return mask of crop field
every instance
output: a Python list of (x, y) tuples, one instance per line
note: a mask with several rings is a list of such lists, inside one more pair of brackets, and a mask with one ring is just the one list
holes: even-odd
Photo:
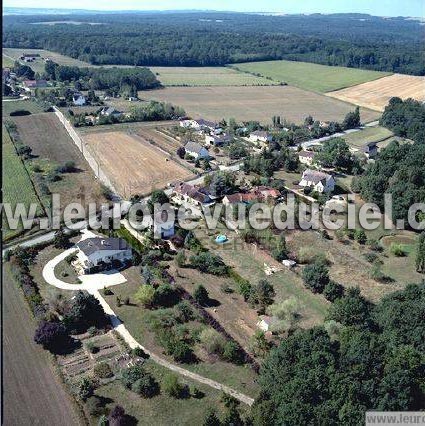
[(156, 75), (158, 80), (165, 86), (227, 86), (276, 85), (278, 82), (268, 79), (240, 72), (234, 69), (227, 67), (154, 67), (149, 67)]
[(49, 58), (60, 65), (71, 66), (79, 66), (77, 67), (91, 66), (88, 63), (66, 56), (57, 53), (42, 49), (3, 48), (2, 51), (3, 57), (10, 61), (20, 60), (18, 59), (24, 53), (37, 53), (41, 56), (33, 62), (27, 63), (21, 62), (29, 66), (36, 72), (43, 72), (45, 68), (45, 63), (43, 58)]
[(101, 167), (121, 194), (127, 197), (133, 194), (146, 194), (157, 188), (165, 188), (168, 183), (186, 179), (194, 175), (171, 159), (168, 155), (153, 146), (145, 139), (140, 136), (127, 134), (123, 132), (97, 132), (83, 136), (84, 140), (94, 154)]
[(172, 155), (176, 155), (176, 150), (181, 146), (182, 146), (180, 142), (174, 138), (157, 130), (158, 129), (144, 127), (146, 128), (139, 128), (136, 133), (143, 138), (153, 144), (164, 150)]
[[(257, 120), (266, 123), (270, 123), (272, 116), (277, 115), (297, 123), (302, 123), (306, 116), (311, 115), (316, 119), (325, 121), (342, 120), (348, 112), (354, 110), (354, 106), (319, 94), (299, 89), (295, 87), (287, 86), (263, 87), (253, 86), (249, 87), (171, 87), (160, 90), (139, 92), (139, 97), (143, 99), (151, 99), (159, 101), (165, 101), (183, 107), (187, 113), (193, 116), (217, 121), (223, 118), (228, 119), (232, 117), (239, 121)], [(376, 119), (381, 115), (374, 111), (363, 109), (361, 113), (362, 122), (368, 122)]]
[(343, 137), (348, 144), (354, 147), (358, 148), (363, 146), (368, 143), (375, 142), (381, 142), (386, 140), (392, 137), (393, 133), (389, 130), (385, 128), (380, 126), (374, 127), (368, 127), (358, 131), (348, 134)]
[(3, 382), (4, 386), (3, 403), (3, 423), (12, 425), (35, 424), (47, 424), (76, 425), (82, 424), (78, 417), (70, 398), (55, 373), (47, 352), (33, 342), (33, 338), (36, 324), (29, 311), (20, 289), (13, 280), (6, 264), (3, 268), (3, 343), (2, 359), (4, 368)]
[(62, 174), (60, 180), (55, 182), (49, 182), (48, 185), (51, 192), (60, 194), (62, 207), (71, 202), (80, 202), (87, 205), (90, 202), (104, 202), (99, 183), (95, 179), (94, 174), (68, 134), (54, 113), (44, 113), (20, 117), (13, 117), (13, 121), (16, 123), (19, 136), (23, 144), (31, 147), (34, 158), (30, 161), (34, 164), (38, 164), (41, 168), (43, 173), (47, 173), (59, 165), (63, 164), (68, 161), (74, 161), (76, 169), (73, 173)]
[(378, 111), (383, 111), (388, 102), (391, 97), (399, 97), (402, 99), (412, 98), (421, 101), (425, 101), (425, 77), (404, 75), (398, 74), (389, 76), (341, 90), (333, 91), (326, 95), (351, 103)]
[(383, 77), (391, 73), (364, 70), (352, 68), (328, 66), (311, 63), (281, 60), (279, 61), (268, 61), (236, 64), (233, 68), (246, 72), (255, 74), (270, 78), (277, 82), (283, 82), (296, 87), (317, 92), (323, 93), (348, 87)]
[[(32, 203), (40, 203), (32, 185), (29, 175), (17, 154), (7, 131), (2, 125), (2, 166), (3, 198), (3, 203), (10, 203), (14, 212), (17, 202), (24, 203), (27, 207)], [(7, 225), (4, 213), (2, 216), (3, 239), (8, 239), (20, 233), (22, 228), (15, 230), (10, 230)], [(37, 213), (41, 213), (40, 208)]]

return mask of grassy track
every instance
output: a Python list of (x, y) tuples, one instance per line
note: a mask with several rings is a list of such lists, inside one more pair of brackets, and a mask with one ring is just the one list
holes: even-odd
[(304, 89), (323, 93), (348, 87), (390, 75), (390, 73), (364, 70), (351, 68), (327, 66), (312, 63), (288, 61), (282, 60), (280, 61), (274, 61), (243, 63), (235, 65), (232, 67), (243, 71), (271, 78), (276, 81), (283, 82)]
[(47, 352), (33, 342), (33, 337), (36, 324), (29, 311), (20, 290), (14, 282), (6, 264), (3, 268), (3, 349), (3, 382), (4, 386), (3, 403), (3, 423), (11, 425), (37, 424), (66, 425), (81, 425), (71, 401), (70, 398), (54, 372)]
[(239, 72), (233, 69), (225, 67), (150, 67), (164, 86), (229, 86), (274, 85), (279, 84), (272, 80), (261, 77), (254, 76), (246, 73)]
[[(4, 203), (11, 203), (13, 211), (18, 202), (24, 203), (27, 206), (32, 203), (40, 203), (35, 192), (28, 174), (23, 164), (17, 155), (6, 128), (2, 125), (2, 150), (3, 158), (2, 162), (3, 196)], [(22, 229), (10, 230), (7, 225), (5, 215), (3, 215), (2, 227), (4, 232), (3, 236), (4, 240), (20, 233)]]
[(368, 143), (375, 142), (379, 142), (387, 139), (394, 135), (390, 130), (380, 126), (372, 127), (366, 128), (357, 132), (354, 132), (343, 137), (348, 144), (357, 147), (361, 147)]

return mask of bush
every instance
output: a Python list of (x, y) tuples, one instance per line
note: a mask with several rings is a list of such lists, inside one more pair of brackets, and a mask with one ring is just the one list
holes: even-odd
[(226, 339), (220, 333), (215, 330), (211, 328), (206, 328), (200, 333), (199, 338), (200, 343), (203, 348), (210, 354), (222, 354), (226, 343)]
[(18, 110), (13, 111), (8, 115), (13, 116), (24, 116), (31, 115), (31, 112), (27, 110), (20, 109)]
[(145, 372), (143, 368), (139, 365), (135, 365), (127, 368), (121, 371), (121, 379), (122, 383), (127, 389), (131, 389), (132, 385), (138, 380), (144, 376)]
[(75, 162), (73, 161), (68, 161), (62, 165), (57, 167), (56, 170), (59, 173), (71, 173), (75, 171)]
[(328, 301), (333, 302), (344, 295), (344, 290), (343, 286), (333, 281), (331, 281), (324, 287), (323, 294), (324, 296)]
[(186, 387), (179, 382), (177, 375), (171, 373), (171, 374), (166, 375), (163, 382), (162, 388), (166, 394), (172, 397), (177, 398), (181, 398)]
[(215, 275), (228, 275), (228, 268), (220, 257), (212, 254), (209, 252), (202, 252), (201, 254), (190, 256), (190, 262), (192, 266), (202, 272), (209, 273)]
[(327, 262), (326, 255), (323, 253), (319, 253), (316, 251), (318, 250), (311, 247), (303, 247), (299, 250), (297, 258), (299, 263), (304, 264), (310, 264), (319, 261), (323, 261), (321, 262), (325, 263)]
[(155, 295), (155, 289), (150, 285), (149, 285), (143, 284), (145, 285), (141, 285), (135, 294), (134, 297), (137, 302), (146, 307), (151, 307), (153, 303)]
[(90, 379), (86, 378), (82, 378), (76, 385), (75, 392), (77, 397), (82, 400), (85, 401), (90, 397), (93, 395), (94, 389), (94, 385), (92, 381)]
[(406, 255), (406, 254), (401, 244), (393, 243), (392, 243), (390, 247), (390, 253), (397, 257), (402, 257)]
[(192, 348), (186, 343), (182, 341), (177, 340), (174, 344), (172, 355), (175, 361), (180, 362), (185, 362), (187, 363), (192, 361), (194, 356), (193, 353)]
[(104, 287), (103, 292), (104, 295), (106, 296), (113, 295), (113, 293), (111, 289), (109, 288)]
[(185, 266), (186, 262), (186, 256), (184, 250), (182, 250), (178, 252), (175, 258), (176, 265), (181, 268)]
[(137, 347), (132, 350), (132, 354), (137, 357), (144, 358), (148, 358), (149, 356), (145, 353), (143, 349), (139, 347)]
[(378, 240), (374, 239), (369, 239), (367, 242), (367, 244), (371, 250), (378, 252), (381, 252), (383, 249)]
[(35, 331), (34, 340), (37, 344), (41, 344), (44, 348), (54, 353), (60, 352), (69, 342), (70, 338), (65, 326), (60, 322), (56, 322), (42, 321), (39, 326)]
[(96, 344), (92, 342), (88, 342), (85, 346), (86, 346), (86, 348), (90, 353), (95, 354), (99, 352), (100, 350), (100, 349)]
[(209, 296), (207, 291), (203, 285), (198, 285), (194, 292), (193, 296), (197, 303), (198, 303), (202, 306), (203, 306), (207, 305), (209, 300)]
[(153, 302), (155, 306), (170, 307), (176, 304), (179, 300), (178, 295), (175, 289), (168, 284), (163, 284), (158, 287), (155, 291)]
[(94, 417), (98, 417), (106, 414), (106, 409), (100, 397), (93, 395), (86, 399), (85, 406), (90, 415)]
[(329, 274), (327, 266), (322, 262), (316, 262), (311, 265), (307, 265), (304, 269), (302, 273), (303, 280), (305, 285), (315, 293), (322, 293), (325, 287), (329, 282)]
[(142, 376), (131, 385), (131, 390), (136, 393), (146, 398), (151, 398), (159, 393), (159, 385), (153, 376), (146, 372)]
[(227, 361), (233, 363), (238, 364), (242, 362), (242, 355), (239, 346), (234, 341), (230, 340), (228, 340), (225, 344), (223, 349), (222, 358)]
[(109, 364), (105, 362), (97, 363), (94, 367), (94, 375), (100, 378), (109, 378), (113, 376), (114, 375), (111, 368)]
[(367, 240), (367, 237), (364, 231), (362, 230), (356, 230), (354, 233), (354, 237), (357, 242), (362, 245), (366, 244)]
[(379, 261), (379, 257), (376, 253), (372, 252), (368, 252), (364, 254), (364, 258), (370, 263), (377, 263)]

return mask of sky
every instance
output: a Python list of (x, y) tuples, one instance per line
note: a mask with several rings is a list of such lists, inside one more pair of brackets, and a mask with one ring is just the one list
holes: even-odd
[[(425, 17), (425, 0), (419, 0), (264, 0), (260, 2), (256, 0), (177, 0), (105, 0), (95, 3), (89, 3), (85, 0), (73, 0), (67, 8), (78, 9), (117, 10), (169, 10), (186, 9), (255, 12), (303, 13), (345, 13), (352, 12), (366, 13), (379, 16), (404, 16)], [(59, 8), (63, 6), (55, 0), (4, 0), (3, 6), (10, 7)]]

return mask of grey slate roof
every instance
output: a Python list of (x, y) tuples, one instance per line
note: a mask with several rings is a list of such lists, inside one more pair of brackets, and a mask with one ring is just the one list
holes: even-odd
[(87, 256), (88, 256), (98, 251), (109, 250), (126, 250), (130, 248), (124, 239), (118, 238), (102, 238), (89, 238), (77, 243), (76, 246)]
[(186, 143), (185, 148), (186, 151), (198, 154), (200, 154), (201, 150), (205, 149), (204, 147), (199, 144), (195, 142), (190, 141)]

